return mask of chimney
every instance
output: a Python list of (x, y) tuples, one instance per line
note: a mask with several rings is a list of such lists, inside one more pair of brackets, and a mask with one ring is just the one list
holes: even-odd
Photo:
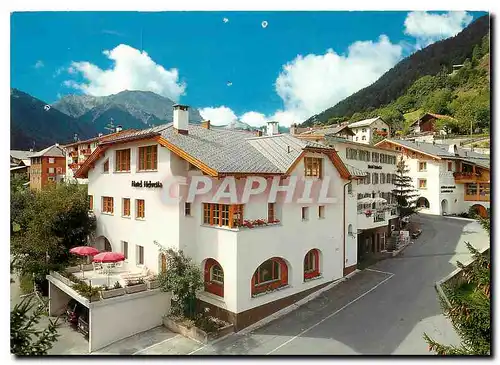
[(295, 123), (291, 125), (290, 128), (290, 133), (291, 135), (295, 135), (296, 133), (297, 124)]
[(458, 150), (456, 144), (450, 144), (448, 148), (448, 152), (454, 154), (454, 155), (458, 155)]
[(207, 121), (202, 121), (201, 126), (203, 128), (210, 129), (210, 120), (205, 120)]
[(116, 126), (115, 131), (117, 133), (121, 131), (123, 130), (121, 129), (123, 129), (121, 125), (117, 125), (119, 126)]
[(267, 123), (267, 135), (270, 136), (274, 135), (279, 134), (279, 128), (278, 130), (279, 125), (278, 122), (274, 121), (270, 121), (268, 122)]
[(173, 112), (173, 126), (178, 133), (181, 134), (188, 134), (188, 116), (189, 118), (188, 106), (177, 104), (176, 103), (173, 107), (174, 111)]
[(263, 134), (261, 130), (255, 130), (254, 132), (256, 136), (261, 137)]

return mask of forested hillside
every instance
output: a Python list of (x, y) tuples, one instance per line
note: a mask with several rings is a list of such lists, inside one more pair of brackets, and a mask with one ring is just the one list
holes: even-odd
[(405, 93), (387, 105), (379, 108), (357, 112), (349, 116), (333, 118), (320, 124), (331, 124), (343, 121), (353, 122), (372, 117), (379, 116), (389, 124), (394, 131), (404, 134), (408, 132), (409, 125), (425, 112), (451, 116), (452, 118), (439, 122), (441, 127), (446, 126), (450, 133), (470, 134), (471, 123), (474, 130), (478, 128), (485, 132), (489, 131), (490, 119), (490, 44), (489, 34), (472, 48), (472, 57), (465, 60), (462, 67), (456, 73), (444, 68), (434, 76), (428, 75), (419, 78), (407, 89)]
[[(465, 59), (472, 59), (475, 45), (481, 46), (482, 41), (489, 31), (489, 16), (484, 16), (477, 19), (461, 32), (455, 36), (435, 43), (413, 54), (400, 62), (374, 83), (343, 100), (334, 106), (310, 118), (301, 125), (310, 127), (314, 122), (324, 123), (333, 118), (345, 119), (345, 117), (350, 118), (353, 114), (373, 111), (375, 109), (393, 102), (407, 92), (416, 81), (427, 75), (436, 75), (444, 70), (451, 72), (452, 65), (464, 63)], [(406, 109), (410, 109), (407, 105)]]

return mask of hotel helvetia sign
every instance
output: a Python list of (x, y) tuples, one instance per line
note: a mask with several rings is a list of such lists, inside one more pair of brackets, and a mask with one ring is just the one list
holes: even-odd
[(143, 188), (141, 187), (148, 188), (162, 188), (162, 183), (159, 181), (155, 182), (151, 181), (147, 181), (143, 180), (144, 181), (132, 181), (131, 185), (132, 187), (136, 187)]

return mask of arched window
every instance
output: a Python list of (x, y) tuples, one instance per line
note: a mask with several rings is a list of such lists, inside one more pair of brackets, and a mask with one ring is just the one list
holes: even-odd
[(348, 236), (354, 237), (353, 230), (352, 224), (349, 224), (348, 227)]
[(260, 265), (256, 270), (252, 278), (252, 295), (274, 290), (288, 284), (288, 268), (286, 262), (280, 258), (271, 258)]
[(212, 259), (207, 259), (205, 265), (204, 275), (204, 279), (205, 291), (212, 293), (221, 297), (224, 297), (224, 273), (222, 267), (216, 260)]
[(316, 249), (312, 249), (305, 255), (304, 262), (304, 280), (310, 279), (316, 277), (320, 275), (319, 260), (319, 251)]

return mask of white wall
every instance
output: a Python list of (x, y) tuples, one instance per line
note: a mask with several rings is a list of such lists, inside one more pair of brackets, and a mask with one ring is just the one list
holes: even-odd
[(90, 322), (89, 351), (93, 352), (115, 342), (133, 335), (153, 328), (162, 325), (164, 315), (169, 314), (171, 293), (162, 292), (158, 290), (142, 292), (103, 300), (96, 302), (90, 303)]
[[(97, 161), (94, 168), (89, 171), (88, 195), (93, 195), (94, 205), (94, 211), (97, 221), (96, 237), (104, 236), (110, 241), (113, 251), (122, 252), (121, 240), (128, 242), (128, 263), (133, 264), (137, 263), (136, 245), (144, 246), (144, 264), (150, 269), (157, 272), (159, 268), (159, 247), (153, 243), (157, 241), (161, 246), (178, 248), (179, 242), (179, 208), (177, 203), (170, 203), (164, 198), (172, 177), (170, 165), (170, 151), (158, 145), (158, 172), (136, 172), (139, 146), (151, 145), (153, 143), (132, 144), (120, 145), (119, 149), (131, 147), (131, 173), (114, 172), (115, 149), (109, 149), (105, 151), (105, 156)], [(114, 214), (110, 215), (101, 212), (102, 196), (109, 196), (114, 198)], [(154, 182), (159, 181), (163, 183), (164, 188), (131, 187), (132, 180), (139, 181), (145, 180)], [(145, 199), (145, 220), (136, 219), (136, 199)], [(131, 217), (122, 217), (122, 198), (130, 198)], [(103, 173), (103, 164), (109, 158), (109, 173)]]
[[(346, 163), (370, 174), (374, 172), (379, 173), (379, 184), (373, 184), (373, 179), (371, 175), (371, 184), (362, 184), (356, 181), (353, 182), (354, 206), (355, 211), (357, 212), (357, 194), (361, 193), (362, 194), (375, 192), (376, 194), (381, 193), (387, 193), (392, 191), (396, 187), (391, 183), (380, 183), (380, 174), (383, 173), (395, 174), (397, 168), (395, 164), (391, 164), (372, 161), (372, 152), (376, 152), (380, 154), (385, 154), (395, 156), (397, 161), (399, 157), (399, 153), (395, 151), (390, 151), (370, 146), (360, 145), (349, 143), (339, 143), (341, 142), (333, 144), (338, 153)], [(386, 211), (385, 215), (386, 221), (374, 222), (374, 216), (367, 217), (363, 214), (357, 214), (357, 229), (363, 230), (380, 227), (388, 224), (388, 220), (397, 216), (395, 215), (391, 215), (390, 211)], [(364, 161), (357, 159), (347, 159), (346, 148), (361, 150), (370, 152), (370, 161)], [(382, 166), (382, 169), (372, 169), (368, 168), (368, 165)]]
[[(219, 299), (209, 294), (202, 294), (203, 299), (234, 312), (240, 312), (282, 297), (290, 295), (341, 277), (343, 273), (343, 221), (342, 217), (343, 199), (343, 185), (348, 181), (341, 178), (336, 168), (325, 155), (310, 154), (310, 156), (322, 157), (324, 161), (324, 176), (331, 177), (328, 197), (337, 197), (335, 204), (325, 204), (325, 219), (318, 219), (318, 203), (305, 204), (276, 202), (276, 217), (282, 221), (279, 225), (249, 229), (245, 228), (231, 230), (223, 227), (207, 227), (202, 224), (202, 202), (211, 202), (211, 199), (201, 197), (191, 204), (191, 217), (184, 216), (184, 200), (168, 204), (165, 199), (172, 176), (200, 175), (201, 171), (187, 171), (187, 162), (158, 145), (158, 172), (136, 172), (136, 163), (139, 143), (120, 145), (119, 149), (131, 147), (131, 173), (114, 173), (114, 148), (106, 151), (104, 158), (99, 159), (89, 174), (89, 194), (94, 195), (94, 210), (97, 220), (96, 237), (105, 236), (110, 242), (114, 251), (121, 251), (121, 241), (128, 241), (128, 262), (133, 265), (136, 261), (135, 244), (144, 246), (145, 266), (159, 272), (159, 249), (154, 241), (165, 247), (182, 248), (202, 269), (206, 258), (216, 259), (223, 267), (225, 280), (224, 288), (225, 296)], [(281, 291), (255, 298), (251, 298), (251, 278), (258, 266), (271, 257), (282, 257), (289, 265), (289, 277), (290, 287)], [(313, 247), (321, 251), (321, 259), (325, 264), (320, 266), (323, 278), (303, 283), (303, 262), (305, 254)], [(244, 219), (267, 219), (267, 194), (261, 200), (252, 200), (244, 206)], [(346, 232), (349, 224), (357, 231), (355, 198), (350, 197), (347, 209)], [(163, 181), (163, 189), (141, 188), (132, 188), (131, 180)], [(347, 267), (356, 264), (356, 241), (349, 238), (346, 250)], [(114, 215), (101, 213), (101, 196), (114, 196)], [(145, 199), (145, 220), (135, 220), (135, 199)], [(122, 199), (126, 197), (131, 199), (131, 218), (122, 218)], [(292, 173), (300, 178), (305, 174), (302, 160)], [(301, 206), (309, 206), (309, 220), (301, 221)], [(103, 164), (110, 157), (109, 174), (102, 173)], [(239, 188), (244, 187), (245, 179), (236, 181)], [(177, 197), (178, 189), (172, 194)]]

